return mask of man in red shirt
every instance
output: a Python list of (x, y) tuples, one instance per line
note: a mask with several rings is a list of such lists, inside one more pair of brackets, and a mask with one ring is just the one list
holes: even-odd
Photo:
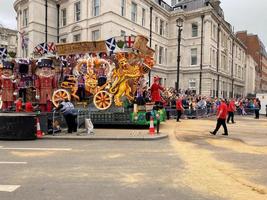
[(234, 123), (235, 123), (234, 120), (234, 112), (236, 111), (235, 100), (233, 99), (229, 102), (228, 109), (228, 115), (227, 122), (228, 124), (231, 118), (231, 122)]
[(184, 109), (182, 103), (182, 98), (178, 97), (176, 101), (176, 107), (177, 113), (177, 117), (176, 121), (179, 122), (180, 122), (180, 118)]
[(163, 92), (164, 88), (160, 85), (159, 81), (159, 77), (154, 77), (154, 82), (151, 87), (150, 90), (151, 88), (151, 101), (156, 103), (157, 104), (162, 101), (161, 98), (160, 94), (160, 90), (162, 90)]
[(216, 135), (217, 131), (220, 129), (221, 125), (223, 126), (224, 130), (224, 134), (221, 135), (228, 135), (228, 132), (226, 124), (227, 113), (228, 109), (224, 99), (222, 97), (221, 99), (221, 103), (218, 109), (217, 114), (217, 124), (215, 130), (212, 132), (210, 132), (211, 134)]

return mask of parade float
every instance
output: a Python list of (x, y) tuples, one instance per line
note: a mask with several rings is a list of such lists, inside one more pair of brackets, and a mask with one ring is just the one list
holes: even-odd
[[(64, 66), (67, 67), (72, 64), (65, 59), (70, 55), (81, 55), (74, 65), (72, 72), (68, 74), (64, 73), (63, 81), (60, 84), (59, 89), (54, 91), (52, 99), (54, 106), (58, 106), (59, 101), (66, 98), (76, 103), (76, 105), (82, 105), (86, 104), (86, 107), (90, 113), (90, 117), (94, 124), (126, 124), (149, 125), (150, 114), (154, 107), (154, 103), (146, 101), (147, 96), (147, 84), (146, 77), (154, 65), (154, 51), (147, 46), (148, 39), (143, 36), (132, 37), (129, 38), (132, 42), (131, 46), (126, 46), (130, 44), (124, 44), (122, 40), (116, 42), (116, 38), (112, 38), (106, 41), (89, 42), (85, 42), (65, 44), (60, 44), (56, 45), (57, 53), (65, 61)], [(161, 121), (166, 119), (164, 109), (157, 109)]]
[[(4, 62), (0, 69), (1, 77), (2, 82), (7, 82), (6, 75), (10, 76), (8, 87), (4, 84), (2, 84), (2, 95), (0, 95), (0, 107), (4, 112), (10, 105), (10, 101), (7, 101), (7, 96), (5, 91), (10, 90), (9, 100), (15, 101), (15, 95), (22, 98), (24, 102), (32, 102), (38, 106), (39, 110), (43, 113), (51, 113), (53, 107), (57, 107), (61, 100), (67, 99), (73, 102), (78, 110), (80, 116), (84, 115), (85, 118), (90, 117), (94, 124), (121, 124), (148, 125), (150, 122), (150, 116), (154, 112), (154, 119), (156, 124), (156, 117), (163, 122), (166, 118), (165, 110), (160, 106), (151, 101), (147, 83), (148, 74), (154, 65), (154, 50), (147, 46), (148, 40), (146, 37), (140, 35), (135, 37), (131, 36), (116, 37), (103, 41), (80, 42), (59, 44), (49, 43), (48, 44), (42, 43), (35, 47), (35, 57), (39, 54), (38, 58), (30, 59), (17, 59), (13, 60), (14, 66)], [(46, 54), (51, 50), (53, 54)]]

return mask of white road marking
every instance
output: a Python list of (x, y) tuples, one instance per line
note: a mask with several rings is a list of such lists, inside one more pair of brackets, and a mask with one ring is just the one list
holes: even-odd
[(27, 164), (27, 162), (8, 162), (0, 161), (0, 164)]
[(21, 186), (19, 185), (0, 185), (0, 192), (13, 192)]
[(70, 151), (73, 149), (69, 148), (1, 148), (0, 146), (0, 150), (22, 150), (37, 151)]

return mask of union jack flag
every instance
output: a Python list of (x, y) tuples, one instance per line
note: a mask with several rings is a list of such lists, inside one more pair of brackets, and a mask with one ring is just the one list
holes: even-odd
[(41, 43), (37, 45), (34, 49), (34, 53), (42, 55), (47, 53), (48, 52), (48, 48), (47, 43)]
[(48, 52), (55, 53), (56, 51), (56, 47), (54, 42), (51, 42), (47, 43), (47, 48)]

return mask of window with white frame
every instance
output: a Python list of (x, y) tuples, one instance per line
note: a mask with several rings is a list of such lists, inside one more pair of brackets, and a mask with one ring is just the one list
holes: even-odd
[(73, 42), (79, 42), (81, 39), (81, 34), (77, 34), (73, 36)]
[(126, 12), (126, 0), (121, 0), (121, 16), (125, 16)]
[(28, 14), (28, 8), (27, 8), (23, 10), (23, 25), (24, 27), (28, 26), (28, 19), (29, 15), (28, 17), (29, 12)]
[(61, 19), (62, 23), (61, 21), (62, 25), (62, 26), (66, 26), (67, 24), (67, 12), (66, 8), (65, 8), (61, 10), (61, 17), (62, 21)]
[(123, 30), (121, 30), (121, 34), (119, 35), (124, 36), (126, 35), (126, 32)]
[(163, 56), (164, 52), (163, 47), (160, 46), (159, 49), (159, 64), (163, 64)]
[(75, 15), (75, 21), (80, 21), (81, 19), (81, 2), (79, 1), (78, 3), (77, 1), (74, 5)]
[(100, 0), (93, 0), (93, 16), (99, 16), (100, 12)]
[(192, 25), (192, 37), (197, 37), (198, 35), (198, 24), (194, 23)]
[(160, 19), (160, 35), (163, 36), (164, 34), (164, 21)]
[(145, 26), (146, 20), (146, 12), (145, 8), (142, 8), (142, 26)]
[(66, 43), (67, 42), (66, 38), (61, 38), (60, 41), (60, 43)]
[(191, 48), (191, 65), (197, 65), (197, 48), (193, 48), (192, 50)]
[(191, 90), (195, 90), (196, 88), (196, 80), (194, 79), (190, 79), (189, 82), (189, 87), (187, 87)]
[(137, 22), (137, 4), (134, 2), (132, 2), (131, 7), (131, 19), (133, 22)]
[(92, 41), (95, 41), (100, 39), (100, 31), (99, 30), (95, 30), (93, 31), (92, 32)]

